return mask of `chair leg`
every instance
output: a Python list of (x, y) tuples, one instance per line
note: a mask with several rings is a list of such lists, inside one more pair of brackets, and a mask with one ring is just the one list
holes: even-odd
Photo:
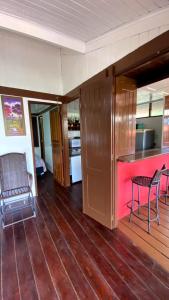
[(35, 218), (36, 216), (36, 210), (35, 199), (34, 199), (32, 191), (31, 191), (29, 195), (30, 201), (31, 199), (31, 205), (32, 203), (31, 207), (32, 205), (33, 215)]
[(33, 208), (33, 213), (35, 218), (36, 216), (36, 209), (35, 200), (33, 196), (32, 198)]
[(134, 208), (134, 184), (132, 181), (132, 201), (130, 213), (129, 222), (131, 222), (132, 212), (133, 214)]
[(166, 191), (165, 200), (165, 204), (167, 204), (167, 200), (168, 190), (168, 177), (167, 175), (166, 182)]
[(5, 203), (3, 199), (2, 206), (2, 227), (4, 230), (5, 226)]
[(151, 188), (150, 186), (148, 193), (148, 233), (150, 233), (150, 210), (151, 206), (150, 208), (151, 205), (150, 200)]
[(158, 225), (160, 225), (160, 221), (159, 210), (159, 202), (158, 204), (159, 200), (159, 183), (156, 187), (156, 207), (157, 217), (157, 221)]
[(140, 186), (138, 184), (138, 214), (140, 214)]

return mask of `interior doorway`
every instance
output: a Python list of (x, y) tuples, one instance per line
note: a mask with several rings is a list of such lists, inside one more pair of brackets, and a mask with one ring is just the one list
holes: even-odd
[(79, 99), (76, 99), (68, 104), (67, 107), (68, 126), (68, 130), (69, 150), (70, 172), (70, 180), (71, 184), (74, 184), (80, 181), (82, 181), (82, 176), (81, 155), (81, 144), (80, 117), (80, 103)]
[(29, 109), (31, 129), (32, 139), (32, 147), (34, 166), (34, 171), (36, 186), (36, 193), (38, 196), (38, 185), (39, 181), (45, 178), (49, 175), (53, 177), (53, 155), (51, 137), (51, 130), (50, 111), (56, 107), (57, 105), (46, 102), (41, 102), (29, 101)]
[[(74, 183), (81, 182), (81, 155), (80, 132), (80, 123), (79, 100), (74, 103), (58, 105), (42, 102), (29, 101), (29, 109), (31, 122), (32, 144), (34, 161), (35, 177), (37, 183), (49, 175), (53, 178), (55, 182), (64, 187), (70, 186)], [(72, 160), (76, 160), (73, 165)], [(38, 193), (38, 184), (37, 185), (37, 195)]]

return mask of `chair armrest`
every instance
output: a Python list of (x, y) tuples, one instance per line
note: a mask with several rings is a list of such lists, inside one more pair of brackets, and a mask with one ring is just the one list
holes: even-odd
[(33, 179), (33, 177), (31, 173), (27, 172), (28, 176), (28, 179), (30, 187), (32, 187)]

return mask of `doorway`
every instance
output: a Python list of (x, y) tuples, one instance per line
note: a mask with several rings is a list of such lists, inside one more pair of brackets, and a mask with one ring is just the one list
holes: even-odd
[(69, 150), (70, 170), (70, 180), (71, 184), (73, 184), (82, 181), (82, 176), (81, 155), (81, 141), (80, 120), (80, 103), (79, 99), (76, 99), (68, 104), (67, 106), (68, 126), (68, 130)]
[(54, 105), (52, 105), (48, 103), (30, 102), (29, 106), (30, 116), (32, 127), (32, 140), (33, 152), (35, 169), (35, 173), (37, 180), (42, 177), (49, 173), (53, 174), (53, 162), (52, 151), (51, 138), (50, 117), (50, 110), (54, 108)]
[[(72, 182), (72, 176), (70, 173), (71, 165), (70, 152), (70, 140), (77, 141), (77, 137), (74, 132), (78, 133), (78, 141), (80, 134), (79, 118), (75, 117), (75, 125), (77, 130), (71, 130), (71, 135), (70, 132), (68, 122), (68, 110), (70, 113), (69, 105), (61, 104), (63, 105), (54, 105), (54, 104), (30, 101), (29, 106), (30, 117), (31, 121), (32, 141), (33, 154), (34, 158), (35, 175), (37, 183), (46, 177), (50, 174), (50, 181), (52, 177), (55, 182), (64, 187), (70, 186)], [(73, 156), (77, 158), (77, 152), (82, 147), (75, 147), (76, 152)], [(80, 174), (81, 172), (81, 154), (80, 156)], [(73, 112), (73, 116), (75, 116), (75, 112)], [(75, 181), (79, 182), (81, 179)], [(76, 164), (76, 168), (78, 167)]]

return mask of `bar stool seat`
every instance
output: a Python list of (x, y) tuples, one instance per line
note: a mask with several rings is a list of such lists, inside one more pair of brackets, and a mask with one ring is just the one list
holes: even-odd
[(132, 182), (138, 185), (146, 187), (150, 187), (152, 179), (152, 177), (140, 176), (136, 176), (132, 178)]
[[(133, 215), (144, 221), (147, 221), (148, 223), (148, 233), (150, 233), (150, 222), (154, 221), (158, 221), (157, 222), (159, 226), (160, 221), (158, 204), (159, 196), (159, 192), (160, 180), (161, 176), (166, 169), (165, 170), (165, 166), (163, 166), (161, 170), (156, 170), (153, 176), (154, 177), (142, 176), (136, 176), (131, 178), (132, 184), (132, 203), (130, 209), (130, 216), (129, 221), (131, 222), (132, 215)], [(144, 205), (148, 210), (148, 217), (146, 218), (141, 217), (140, 214), (140, 186), (147, 188), (148, 188), (148, 205)], [(154, 208), (151, 207), (150, 198), (152, 188), (155, 188), (156, 203)], [(134, 198), (134, 185), (136, 185), (138, 189), (138, 198), (136, 201)], [(134, 203), (137, 202), (138, 204), (138, 212), (137, 214), (134, 210)], [(150, 217), (151, 210), (155, 215), (154, 219)]]

